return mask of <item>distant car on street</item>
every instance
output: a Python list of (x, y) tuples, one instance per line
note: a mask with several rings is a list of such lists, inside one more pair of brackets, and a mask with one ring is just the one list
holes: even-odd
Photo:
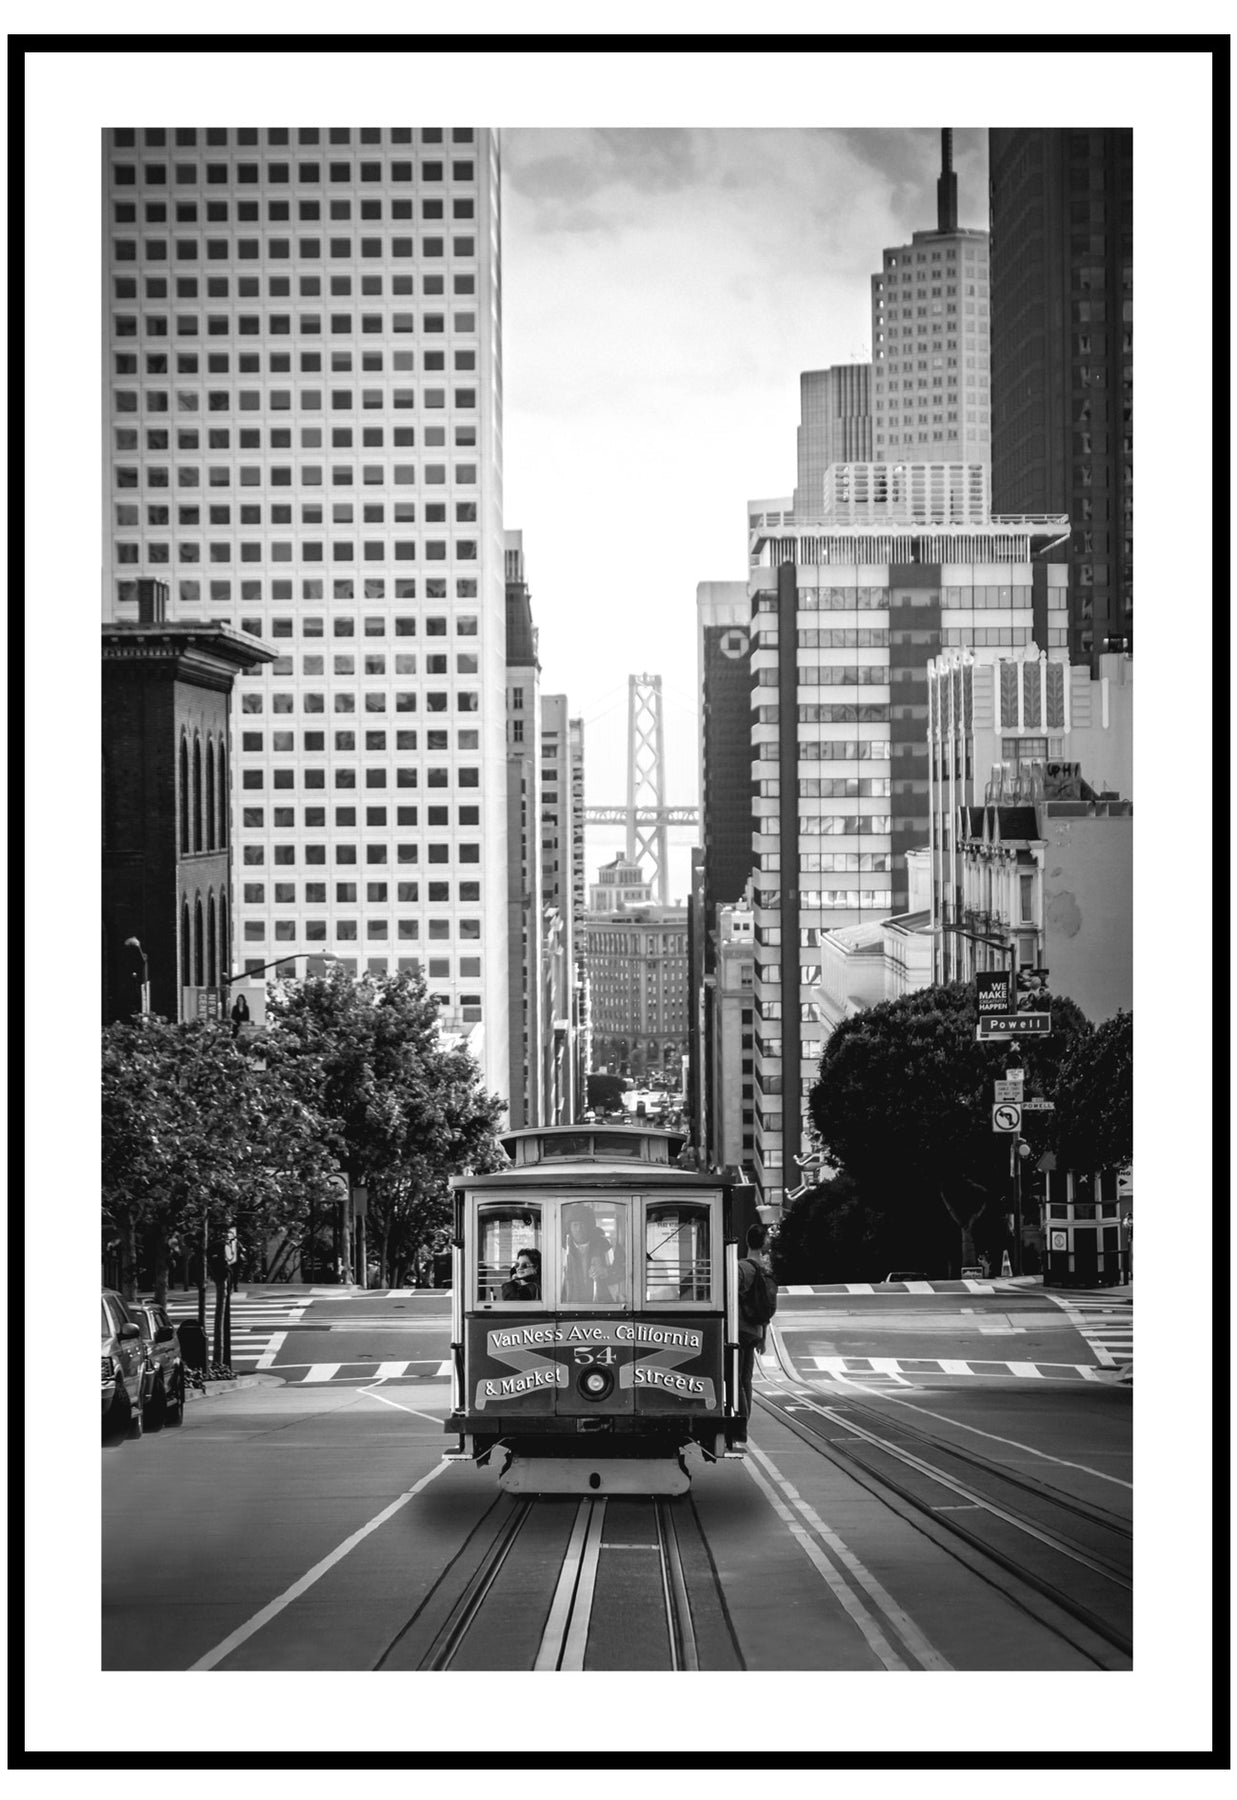
[(896, 1270), (888, 1273), (884, 1278), (884, 1284), (899, 1283), (906, 1283), (914, 1281), (924, 1281), (930, 1278), (923, 1271), (915, 1270)]
[(141, 1329), (146, 1358), (143, 1386), (143, 1422), (147, 1427), (160, 1424), (179, 1425), (183, 1420), (185, 1400), (185, 1364), (176, 1330), (164, 1308), (153, 1301), (133, 1301), (129, 1306)]
[(147, 1364), (146, 1351), (140, 1325), (120, 1295), (112, 1290), (102, 1290), (102, 1419), (105, 1430), (116, 1431), (126, 1428), (131, 1437), (141, 1437), (143, 1418), (143, 1397)]

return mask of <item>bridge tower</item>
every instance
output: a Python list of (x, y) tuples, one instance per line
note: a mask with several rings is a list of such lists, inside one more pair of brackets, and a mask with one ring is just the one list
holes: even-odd
[(661, 675), (629, 675), (627, 798), (625, 805), (597, 805), (584, 808), (584, 822), (594, 826), (623, 827), (626, 839), (626, 858), (645, 867), (658, 904), (668, 904), (669, 874), (668, 835), (671, 830), (699, 831), (699, 807), (665, 805), (664, 749)]
[(668, 835), (664, 791), (664, 747), (662, 701), (662, 679), (660, 675), (629, 675), (626, 857), (629, 862), (647, 864), (651, 869), (650, 878), (658, 904), (666, 905), (668, 892)]

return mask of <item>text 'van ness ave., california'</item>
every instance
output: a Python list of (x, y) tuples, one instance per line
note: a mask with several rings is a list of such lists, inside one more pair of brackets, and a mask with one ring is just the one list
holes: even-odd
[(698, 1352), (703, 1348), (703, 1333), (698, 1330), (625, 1321), (603, 1321), (534, 1324), (491, 1331), (487, 1334), (490, 1354), (517, 1348), (541, 1348), (561, 1344), (566, 1346), (587, 1344), (648, 1345)]

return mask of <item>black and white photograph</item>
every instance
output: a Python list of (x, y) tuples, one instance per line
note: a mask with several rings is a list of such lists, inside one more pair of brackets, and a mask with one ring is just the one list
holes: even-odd
[[(9, 183), (24, 314), (27, 1001), (97, 885), (100, 923), (82, 964), (58, 958), (27, 1049), (25, 1356), (64, 1273), (82, 1322), (101, 1282), (101, 1438), (25, 1373), (25, 1701), (12, 1766), (545, 1769), (861, 1767), (1228, 1766), (1214, 1664), (1228, 1655), (1227, 1595), (1213, 1577), (1228, 1240), (1211, 1207), (1211, 1018), (1169, 945), (1187, 903), (1211, 942), (1211, 697), (1212, 279), (1229, 246), (1212, 187), (1227, 156), (1229, 40), (741, 39), (522, 42), (518, 39), (9, 39), (20, 133)], [(67, 800), (98, 740), (101, 784), (71, 861), (37, 771)], [(63, 739), (42, 761), (38, 665), (56, 670)], [(1147, 691), (1134, 706), (1135, 466)], [(78, 413), (77, 500), (67, 513), (66, 425)], [(1139, 437), (1134, 432), (1135, 260), (1140, 298)], [(512, 1677), (595, 1676), (564, 1691)], [(946, 1687), (857, 1679), (929, 1673)]]

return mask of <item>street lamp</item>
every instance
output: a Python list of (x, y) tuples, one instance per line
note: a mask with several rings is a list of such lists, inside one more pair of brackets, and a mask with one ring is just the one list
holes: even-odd
[(1010, 1006), (1013, 1006), (1015, 995), (1015, 982), (1017, 966), (1017, 943), (994, 935), (975, 932), (962, 926), (941, 923), (937, 928), (943, 933), (958, 935), (972, 941), (986, 944), (1003, 952), (1009, 959)]
[(144, 1017), (150, 1014), (150, 998), (148, 958), (139, 940), (135, 935), (124, 940), (124, 948), (135, 950), (141, 959), (142, 969), (140, 1004), (140, 1013)]
[[(297, 961), (300, 957), (312, 958), (327, 965), (338, 965), (342, 959), (329, 954), (321, 954), (301, 951), (288, 954), (254, 968), (223, 975), (221, 979), (223, 985), (229, 985), (236, 981), (248, 979), (268, 969), (289, 961)], [(137, 940), (129, 940), (131, 944)]]

